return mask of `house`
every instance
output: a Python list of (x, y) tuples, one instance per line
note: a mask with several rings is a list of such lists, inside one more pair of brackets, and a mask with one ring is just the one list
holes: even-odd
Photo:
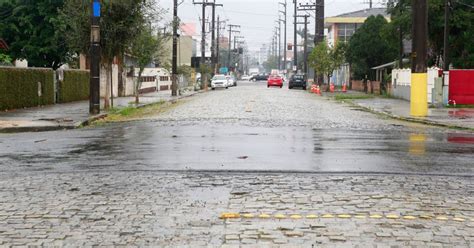
[(342, 41), (347, 42), (352, 36), (355, 32), (365, 21), (368, 17), (373, 16), (381, 15), (385, 17), (390, 22), (390, 16), (387, 12), (387, 8), (370, 8), (362, 10), (346, 13), (332, 17), (325, 18), (325, 26), (328, 31), (327, 38), (328, 44), (333, 45), (338, 41)]
[[(330, 46), (334, 46), (338, 41), (348, 42), (353, 35), (357, 29), (361, 27), (368, 17), (373, 16), (381, 15), (385, 17), (390, 22), (390, 16), (387, 12), (387, 8), (370, 8), (367, 9), (351, 12), (338, 15), (333, 17), (329, 17), (325, 18), (325, 28), (327, 28), (327, 41)], [(348, 84), (350, 80), (350, 69), (348, 64), (342, 66), (337, 70), (334, 71), (330, 81), (336, 85), (341, 85), (345, 83)]]

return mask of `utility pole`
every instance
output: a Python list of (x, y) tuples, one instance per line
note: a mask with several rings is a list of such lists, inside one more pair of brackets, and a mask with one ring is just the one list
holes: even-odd
[(450, 0), (445, 0), (445, 11), (444, 30), (444, 40), (443, 59), (443, 70), (446, 72), (450, 71), (449, 70), (449, 63), (450, 65), (449, 58), (449, 42), (448, 38), (449, 34), (449, 30), (450, 8)]
[(298, 67), (297, 52), (297, 16), (297, 0), (293, 0), (294, 6), (294, 49), (294, 54), (293, 63), (295, 70), (293, 71), (297, 71), (298, 70), (297, 65)]
[(178, 42), (178, 32), (177, 34), (179, 20), (178, 19), (178, 0), (174, 0), (173, 17), (173, 24), (172, 22), (173, 28), (173, 37), (172, 58), (172, 96), (177, 96), (177, 90), (178, 86), (177, 79), (177, 72)]
[(286, 73), (287, 67), (287, 1), (285, 0), (284, 3), (278, 2), (284, 7), (284, 11), (279, 11), (284, 15), (284, 19), (279, 19), (281, 20), (279, 21), (284, 23), (284, 51), (283, 55), (284, 57), (283, 62), (284, 66), (283, 67), (284, 73)]
[(100, 22), (101, 6), (99, 0), (93, 0), (91, 7), (92, 8), (91, 15), (91, 35), (90, 58), (91, 58), (90, 65), (90, 89), (89, 112), (92, 115), (96, 115), (100, 113), (100, 60), (101, 56), (100, 37)]
[(213, 3), (207, 3), (212, 6), (212, 22), (211, 26), (212, 31), (211, 44), (211, 57), (212, 67), (215, 75), (217, 72), (217, 66), (216, 53), (216, 49), (215, 26), (216, 22), (215, 17), (215, 7), (218, 6), (224, 6), (221, 4), (216, 4), (215, 2)]
[(236, 28), (240, 28), (240, 25), (235, 25), (229, 24), (229, 42), (228, 55), (228, 59), (227, 68), (228, 66), (229, 70), (232, 64), (232, 60), (231, 62), (232, 56), (231, 57), (232, 50), (232, 33), (240, 33), (240, 31), (234, 30), (232, 29)]
[(218, 15), (217, 22), (217, 33), (216, 50), (216, 74), (220, 66), (220, 40), (221, 34), (220, 36), (221, 28), (221, 24), (226, 22), (224, 21), (220, 21), (220, 17)]
[(278, 70), (281, 70), (281, 21), (280, 19), (277, 21), (278, 25), (278, 29), (277, 33), (278, 37), (278, 50), (277, 48), (278, 56)]
[(304, 60), (304, 66), (303, 71), (304, 69), (304, 74), (306, 75), (308, 71), (307, 54), (307, 43), (308, 45), (307, 39), (308, 41), (307, 37), (308, 31), (307, 27), (308, 23), (308, 17), (311, 17), (308, 15), (299, 15), (296, 17), (302, 17), (304, 18), (304, 22), (302, 23), (300, 22), (296, 24), (304, 24), (304, 51), (303, 49), (304, 56), (303, 54)]
[[(309, 11), (315, 11), (315, 30), (314, 43), (314, 47), (316, 47), (319, 43), (324, 41), (324, 0), (316, 0), (316, 2), (312, 4), (300, 4), (300, 10)], [(317, 73), (315, 70), (314, 77), (314, 82), (317, 83), (318, 79)], [(320, 74), (319, 81), (321, 82), (324, 80)]]
[(411, 96), (411, 110), (410, 112), (412, 116), (420, 117), (424, 117), (428, 115), (427, 82), (427, 49), (428, 27), (428, 15), (427, 0), (412, 0), (412, 21), (413, 25), (412, 32), (413, 45), (412, 62)]
[(205, 58), (206, 40), (206, 6), (211, 5), (205, 1), (207, 1), (208, 0), (203, 0), (203, 2), (194, 2), (193, 0), (193, 4), (201, 4), (202, 6), (202, 17), (201, 42), (201, 57), (200, 61), (201, 73), (201, 80), (202, 88), (206, 91), (208, 90), (207, 79), (205, 71), (206, 57)]

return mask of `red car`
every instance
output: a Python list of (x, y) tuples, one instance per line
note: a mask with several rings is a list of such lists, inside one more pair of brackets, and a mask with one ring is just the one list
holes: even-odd
[(281, 76), (277, 75), (270, 75), (267, 82), (267, 87), (269, 88), (271, 86), (276, 86), (282, 88), (283, 86), (283, 78)]

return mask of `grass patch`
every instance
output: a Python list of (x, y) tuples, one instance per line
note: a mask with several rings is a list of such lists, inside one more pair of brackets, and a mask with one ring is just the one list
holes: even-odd
[(143, 107), (138, 107), (130, 106), (122, 108), (114, 108), (109, 111), (107, 117), (103, 119), (98, 120), (93, 123), (93, 125), (99, 126), (106, 123), (117, 122), (123, 122), (144, 119), (150, 116), (156, 115), (163, 112), (167, 111), (170, 107), (174, 106), (180, 102), (171, 103), (165, 101), (161, 101), (156, 103), (150, 104)]
[(337, 94), (336, 96), (335, 94), (335, 99), (339, 101), (342, 100), (352, 100), (367, 99), (371, 99), (375, 97), (371, 95), (361, 94), (356, 95), (346, 94)]

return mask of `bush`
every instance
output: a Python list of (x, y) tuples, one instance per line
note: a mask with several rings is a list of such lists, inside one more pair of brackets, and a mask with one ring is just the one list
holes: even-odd
[[(52, 69), (42, 68), (22, 68), (0, 67), (0, 110), (4, 110), (31, 107), (50, 104), (54, 104), (54, 72)], [(41, 91), (41, 96), (39, 96), (39, 91)]]
[(63, 80), (59, 82), (59, 86), (58, 103), (64, 103), (89, 99), (90, 91), (90, 77), (89, 71), (83, 70), (63, 70)]

